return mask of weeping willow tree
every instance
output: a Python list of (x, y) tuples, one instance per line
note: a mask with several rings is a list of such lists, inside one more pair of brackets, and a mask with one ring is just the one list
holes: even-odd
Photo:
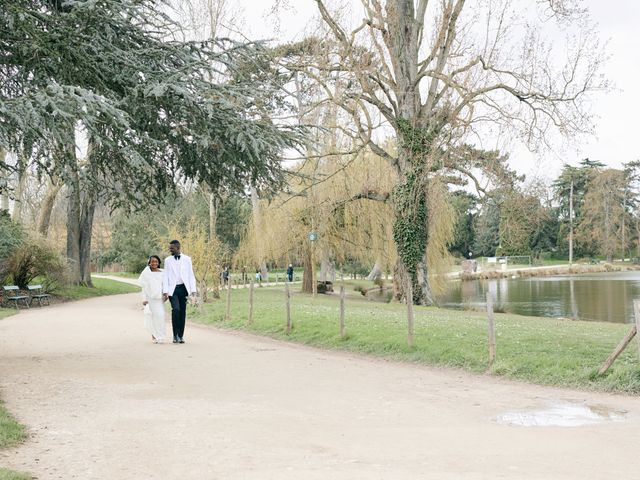
[(214, 297), (219, 297), (219, 291), (220, 280), (219, 273), (222, 269), (222, 246), (217, 236), (210, 236), (208, 230), (201, 219), (193, 217), (188, 219), (186, 223), (174, 222), (169, 225), (166, 233), (160, 236), (159, 241), (163, 246), (168, 246), (170, 241), (174, 239), (180, 239), (182, 250), (191, 257), (198, 290), (203, 302), (207, 302), (209, 293), (213, 293)]
[[(258, 265), (261, 256), (268, 262), (282, 265), (291, 262), (300, 263), (304, 266), (303, 291), (311, 292), (313, 287), (312, 263), (323, 261), (339, 265), (350, 260), (357, 260), (371, 265), (382, 258), (388, 266), (395, 258), (389, 220), (391, 212), (385, 201), (371, 202), (367, 199), (369, 192), (388, 189), (390, 173), (383, 162), (371, 154), (358, 156), (354, 159), (346, 158), (329, 158), (308, 160), (301, 163), (290, 178), (287, 190), (274, 198), (260, 200), (261, 229), (257, 231), (255, 222), (250, 223), (236, 259), (240, 263)], [(308, 239), (311, 232), (317, 233), (317, 241), (313, 242)]]
[[(394, 173), (385, 160), (370, 152), (366, 152), (353, 158), (345, 156), (333, 156), (305, 161), (291, 175), (287, 191), (269, 200), (261, 200), (260, 211), (263, 218), (260, 231), (256, 230), (256, 223), (250, 223), (236, 258), (236, 263), (257, 265), (260, 255), (270, 262), (283, 265), (293, 261), (304, 265), (303, 291), (311, 293), (313, 286), (311, 262), (327, 261), (340, 266), (349, 260), (371, 265), (378, 264), (382, 270), (391, 271), (396, 263), (397, 253), (393, 230), (394, 208), (391, 202), (391, 192), (396, 181)], [(449, 265), (448, 245), (452, 239), (454, 227), (450, 220), (454, 214), (446, 182), (435, 180), (424, 201), (434, 212), (428, 220), (431, 231), (428, 260), (430, 267), (432, 289), (439, 290), (442, 286), (443, 273)], [(313, 244), (308, 237), (311, 230), (317, 234), (318, 240)], [(395, 287), (396, 298), (401, 299), (403, 289)]]

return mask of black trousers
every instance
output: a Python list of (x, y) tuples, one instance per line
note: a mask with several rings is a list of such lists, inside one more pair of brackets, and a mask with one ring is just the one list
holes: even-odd
[(172, 311), (172, 323), (173, 335), (181, 338), (184, 336), (184, 332), (186, 319), (186, 309), (188, 293), (186, 287), (182, 284), (176, 286), (172, 296), (171, 295), (170, 300)]

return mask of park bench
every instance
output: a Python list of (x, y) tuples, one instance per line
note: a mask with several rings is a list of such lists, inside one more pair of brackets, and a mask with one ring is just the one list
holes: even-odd
[(19, 302), (22, 301), (27, 308), (30, 308), (28, 295), (20, 295), (20, 290), (18, 286), (15, 285), (3, 286), (5, 301), (7, 303), (14, 302), (16, 309), (19, 309)]
[(31, 306), (36, 299), (40, 307), (42, 305), (42, 301), (46, 299), (47, 305), (50, 305), (50, 299), (51, 295), (44, 292), (42, 285), (29, 285), (28, 287), (30, 298), (29, 302)]

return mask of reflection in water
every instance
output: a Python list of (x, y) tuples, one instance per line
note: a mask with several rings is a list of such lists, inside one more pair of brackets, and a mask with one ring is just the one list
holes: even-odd
[(485, 306), (486, 292), (490, 294), (494, 301), (495, 308), (503, 311), (525, 315), (569, 318), (592, 321), (603, 321), (619, 323), (628, 323), (633, 321), (633, 298), (640, 298), (640, 272), (614, 272), (608, 273), (549, 277), (525, 278), (467, 281), (463, 282), (458, 281), (452, 282), (448, 291), (438, 300), (443, 307), (483, 310)]
[(572, 318), (579, 321), (579, 317), (577, 305), (575, 294), (575, 287), (574, 285), (575, 281), (574, 277), (569, 280), (570, 288), (570, 300), (571, 306)]
[(496, 420), (499, 424), (521, 426), (549, 426), (572, 427), (587, 425), (591, 425), (608, 421), (622, 421), (626, 412), (613, 410), (605, 405), (590, 405), (579, 402), (561, 401), (551, 401), (547, 408), (516, 411), (509, 412), (499, 415)]

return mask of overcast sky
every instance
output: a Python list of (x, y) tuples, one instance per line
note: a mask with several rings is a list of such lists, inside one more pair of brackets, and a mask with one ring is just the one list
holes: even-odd
[[(596, 118), (596, 137), (580, 139), (579, 147), (566, 145), (534, 155), (522, 148), (515, 147), (511, 154), (511, 165), (520, 172), (533, 176), (538, 175), (549, 178), (555, 177), (559, 172), (563, 163), (576, 164), (580, 159), (588, 157), (614, 167), (620, 167), (622, 163), (640, 159), (640, 123), (637, 118), (640, 107), (640, 0), (584, 0), (583, 5), (589, 9), (593, 21), (597, 23), (601, 40), (608, 43), (607, 53), (611, 55), (604, 72), (614, 88), (611, 92), (595, 97), (592, 110)], [(311, 0), (285, 0), (286, 8), (280, 9), (278, 18), (268, 12), (272, 1), (258, 0), (236, 0), (244, 21), (243, 33), (250, 38), (267, 38), (285, 41), (301, 37), (305, 26), (316, 13), (315, 1)]]

